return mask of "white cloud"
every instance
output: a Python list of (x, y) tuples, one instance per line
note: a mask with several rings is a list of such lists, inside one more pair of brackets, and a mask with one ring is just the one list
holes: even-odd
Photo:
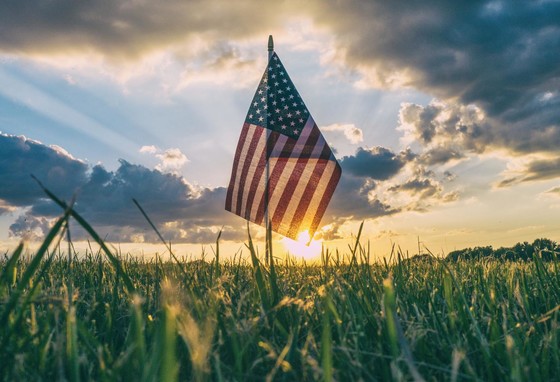
[(155, 168), (163, 173), (176, 173), (189, 161), (187, 157), (177, 148), (170, 148), (161, 153), (154, 155), (162, 162), (155, 167)]
[(142, 146), (139, 151), (141, 153), (152, 154), (156, 154), (158, 150), (156, 146), (152, 145), (149, 146), (145, 145), (146, 146)]
[(327, 126), (322, 127), (322, 131), (334, 131), (343, 132), (346, 138), (353, 144), (357, 144), (363, 141), (363, 133), (361, 129), (356, 127), (354, 124), (332, 124)]

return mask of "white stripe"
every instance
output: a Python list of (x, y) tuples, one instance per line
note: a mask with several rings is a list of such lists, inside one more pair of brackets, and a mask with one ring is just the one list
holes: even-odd
[(238, 165), (236, 169), (236, 177), (235, 183), (233, 189), (232, 196), (231, 211), (235, 213), (237, 210), (237, 201), (238, 197), (240, 180), (243, 167), (245, 162), (247, 158), (247, 154), (253, 137), (256, 131), (256, 126), (251, 124), (247, 127), (248, 131), (245, 139), (243, 145), (239, 159)]

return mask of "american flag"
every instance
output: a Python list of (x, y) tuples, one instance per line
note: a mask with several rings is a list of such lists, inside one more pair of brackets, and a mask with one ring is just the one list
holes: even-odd
[(253, 222), (266, 227), (266, 208), (272, 230), (295, 240), (299, 233), (307, 230), (312, 238), (318, 227), (341, 175), (341, 168), (304, 103), (276, 53), (272, 53), (267, 66), (251, 104), (241, 133), (234, 159), (232, 172), (226, 199), (225, 209)]

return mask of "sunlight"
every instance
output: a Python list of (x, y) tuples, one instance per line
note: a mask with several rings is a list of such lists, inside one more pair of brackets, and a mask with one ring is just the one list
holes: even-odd
[(301, 257), (306, 260), (313, 260), (318, 259), (321, 253), (322, 245), (322, 240), (318, 240), (310, 239), (309, 231), (305, 230), (299, 234), (297, 240), (293, 240), (288, 238), (283, 238), (281, 241), (290, 254), (297, 257)]

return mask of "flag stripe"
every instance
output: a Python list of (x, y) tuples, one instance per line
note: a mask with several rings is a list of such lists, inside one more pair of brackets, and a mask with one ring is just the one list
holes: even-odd
[(310, 228), (310, 232), (316, 232), (319, 225), (321, 219), (324, 214), (336, 187), (341, 175), (341, 171), (340, 167), (336, 161), (329, 161), (329, 166), (333, 166), (332, 174), (328, 183), (322, 194), (319, 205), (316, 207), (317, 212), (314, 217)]
[[(253, 163), (257, 164), (259, 158), (254, 155), (255, 150), (259, 143), (260, 137), (264, 129), (254, 125), (250, 125), (246, 143), (243, 147), (242, 155), (242, 159), (239, 164), (238, 173), (234, 189), (232, 204), (232, 211), (241, 216), (240, 206), (241, 202), (241, 198), (244, 192), (245, 181), (249, 168)], [(253, 155), (248, 156), (248, 152)]]
[[(316, 212), (316, 208), (312, 208), (312, 200), (314, 195), (314, 191), (320, 192), (320, 186), (322, 181), (326, 183), (327, 181), (323, 179), (323, 175), (327, 176), (330, 174), (324, 170), (326, 170), (330, 161), (318, 160), (314, 168), (312, 175), (307, 184), (296, 209), (293, 214), (293, 216), (287, 236), (292, 237), (298, 235), (298, 233), (307, 229), (311, 238), (314, 233), (310, 229), (310, 223), (307, 227), (302, 225), (312, 218)], [(323, 147), (321, 156), (331, 151), (326, 143)]]
[[(239, 166), (240, 159), (242, 151), (242, 147), (246, 144), (246, 140), (248, 133), (249, 128), (249, 124), (244, 123), (239, 140), (237, 148), (235, 154), (230, 183), (228, 187), (226, 199), (226, 210), (232, 211), (232, 197), (234, 190), (234, 185), (236, 182), (237, 174)], [(245, 160), (245, 158), (242, 159)]]
[[(291, 174), (294, 174), (298, 164), (298, 158), (296, 157), (298, 150), (296, 150), (297, 145), (296, 143), (292, 152), (292, 157), (287, 158), (283, 157), (276, 160), (273, 173), (271, 177), (269, 207), (268, 205), (269, 213), (269, 217), (272, 222), (272, 228), (278, 232), (281, 232), (278, 222), (274, 218), (277, 212), (279, 204), (283, 201), (287, 202), (284, 195), (284, 190), (288, 187)], [(307, 133), (300, 138), (305, 139), (309, 137)], [(299, 150), (301, 150), (303, 146), (299, 145)]]
[[(278, 183), (281, 178), (281, 175), (289, 159), (290, 158), (282, 160), (278, 159), (272, 170), (269, 175), (269, 201), (272, 200)], [(262, 201), (259, 205), (257, 215), (255, 221), (258, 224), (264, 224), (264, 216), (265, 212), (264, 199), (264, 194), (262, 197)], [(291, 139), (288, 139), (284, 147), (293, 148), (295, 145), (295, 140)], [(270, 202), (269, 204), (269, 212), (270, 210)]]
[[(245, 194), (244, 202), (246, 202), (244, 208), (246, 219), (251, 220), (255, 214), (254, 200), (256, 195), (264, 195), (264, 191), (266, 186), (266, 161), (265, 150), (260, 155), (259, 164), (252, 178), (249, 189)], [(276, 143), (280, 140), (280, 134), (276, 132), (270, 132), (270, 135), (268, 139), (268, 148), (269, 153), (274, 146), (275, 147)]]
[[(274, 209), (274, 214), (272, 215), (272, 222), (274, 228), (280, 226), (289, 203), (293, 201), (291, 200), (302, 176), (307, 175), (306, 171), (307, 167), (306, 163), (309, 159), (303, 156), (299, 156), (296, 163), (294, 164), (295, 170), (290, 172), (289, 178), (283, 190), (280, 200), (284, 201), (283, 203), (279, 203), (277, 208)], [(308, 146), (314, 147), (318, 140), (319, 136), (318, 134), (311, 134), (311, 132), (315, 132), (313, 126), (306, 130), (310, 130), (305, 145)], [(308, 119), (312, 122), (312, 117)]]
[[(256, 189), (253, 188), (254, 184), (253, 183), (251, 188), (248, 193), (252, 193), (251, 198), (251, 209), (250, 220), (254, 222), (258, 222), (258, 218), (257, 218), (259, 211), (263, 211), (264, 215), (264, 192), (266, 185), (266, 175), (263, 171), (263, 173), (256, 181)], [(272, 134), (276, 134), (278, 137), (272, 150), (273, 153), (276, 150), (281, 150), (283, 146), (287, 144), (289, 138), (287, 136), (272, 132)], [(269, 179), (271, 174), (275, 172), (275, 167), (278, 162), (277, 158), (269, 158)], [(270, 185), (269, 187), (271, 190), (272, 188)]]

